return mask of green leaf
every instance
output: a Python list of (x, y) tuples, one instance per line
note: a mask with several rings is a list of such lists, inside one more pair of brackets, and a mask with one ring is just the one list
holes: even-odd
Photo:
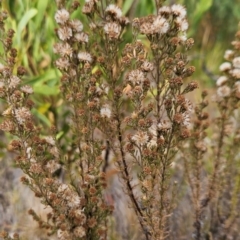
[(203, 18), (204, 13), (208, 11), (211, 7), (213, 4), (213, 0), (199, 0), (196, 4), (195, 11), (190, 15), (189, 13), (190, 19), (190, 21), (189, 21), (191, 24), (192, 25), (188, 32), (189, 37), (190, 36), (193, 36), (198, 28), (199, 21)]
[(199, 22), (205, 12), (212, 6), (213, 0), (200, 0), (197, 5), (196, 8), (196, 9), (193, 15), (194, 15), (194, 18), (193, 19), (195, 23)]
[(30, 85), (39, 83), (46, 82), (50, 81), (50, 80), (58, 78), (57, 71), (54, 69), (49, 69), (49, 70), (45, 72), (45, 73), (41, 75), (30, 79), (31, 80), (26, 80), (25, 82), (26, 84), (30, 84)]
[(45, 95), (56, 95), (59, 93), (58, 84), (58, 74), (56, 70), (54, 69), (50, 69), (40, 76), (38, 76), (29, 80), (26, 80), (25, 83), (26, 84), (32, 85), (35, 93), (37, 93)]
[(57, 133), (56, 138), (58, 140), (64, 135), (64, 131), (59, 131), (61, 132)]
[(49, 119), (43, 114), (38, 111), (36, 110), (38, 109), (32, 109), (32, 113), (40, 120), (46, 124), (47, 126), (51, 127), (52, 124), (51, 123)]
[(57, 86), (49, 86), (45, 84), (37, 84), (33, 86), (33, 89), (35, 93), (38, 93), (44, 95), (57, 95), (59, 92), (59, 90)]
[(51, 105), (50, 103), (43, 103), (40, 107), (39, 105), (38, 112), (39, 112), (43, 114), (45, 114), (49, 109)]
[(22, 32), (30, 20), (38, 13), (37, 9), (33, 8), (29, 10), (24, 14), (24, 15), (18, 25), (17, 34), (17, 43), (20, 44), (21, 40), (21, 36)]
[(48, 2), (48, 0), (43, 0), (45, 1), (38, 1), (37, 8), (38, 12), (42, 14), (38, 14), (36, 17), (35, 22), (36, 28), (39, 28), (41, 24), (41, 23), (46, 16), (45, 13), (46, 13), (46, 9), (48, 5), (49, 0)]
[(135, 15), (141, 17), (141, 16), (145, 16), (149, 14), (153, 14), (155, 10), (155, 4), (153, 0), (149, 1), (151, 0), (141, 0), (137, 6), (137, 8), (135, 12)]
[(125, 1), (122, 7), (122, 11), (124, 15), (128, 12), (132, 5), (134, 1), (135, 0), (127, 0), (129, 1)]

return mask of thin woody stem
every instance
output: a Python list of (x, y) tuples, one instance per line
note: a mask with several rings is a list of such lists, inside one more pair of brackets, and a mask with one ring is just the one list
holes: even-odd
[(117, 116), (117, 124), (118, 136), (118, 140), (120, 145), (121, 161), (122, 159), (123, 168), (123, 172), (124, 178), (126, 181), (127, 188), (128, 190), (129, 196), (133, 204), (134, 208), (135, 211), (137, 215), (142, 229), (145, 235), (146, 239), (146, 240), (150, 240), (149, 239), (150, 234), (146, 228), (146, 223), (144, 222), (143, 217), (144, 217), (141, 209), (140, 208), (135, 196), (134, 197), (133, 188), (130, 181), (130, 176), (128, 168), (125, 157), (125, 153), (124, 153), (122, 136), (121, 131), (121, 123), (119, 118)]

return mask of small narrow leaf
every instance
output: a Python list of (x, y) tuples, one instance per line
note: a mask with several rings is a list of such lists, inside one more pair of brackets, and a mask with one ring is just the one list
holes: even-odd
[(22, 32), (27, 25), (30, 20), (31, 19), (38, 13), (37, 9), (33, 8), (29, 10), (24, 14), (24, 15), (18, 25), (17, 34), (17, 40), (18, 44), (19, 44), (21, 40), (21, 36)]

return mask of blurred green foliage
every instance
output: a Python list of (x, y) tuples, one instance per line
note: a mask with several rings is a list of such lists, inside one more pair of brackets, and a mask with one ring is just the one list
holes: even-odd
[(7, 27), (11, 27), (15, 32), (15, 39), (14, 46), (19, 50), (18, 58), (19, 62), (27, 67), (30, 75), (40, 75), (48, 69), (52, 67), (52, 47), (55, 41), (54, 24), (53, 18), (55, 10), (55, 6), (48, 0), (42, 1), (32, 0), (34, 1), (24, 0), (12, 0), (10, 1), (5, 1), (4, 4), (10, 15), (10, 20)]
[[(28, 75), (25, 80), (25, 83), (32, 85), (35, 93), (34, 96), (35, 107), (34, 112), (38, 119), (48, 126), (53, 125), (54, 119), (50, 116), (54, 115), (51, 111), (52, 106), (57, 104), (55, 103), (54, 98), (59, 92), (59, 79), (60, 75), (54, 66), (53, 61), (54, 61), (54, 57), (52, 49), (55, 42), (55, 27), (54, 16), (56, 7), (54, 2), (47, 0), (42, 1), (34, 0), (12, 0), (8, 1), (3, 1), (3, 6), (8, 12), (10, 16), (7, 22), (7, 29), (12, 28), (15, 32), (15, 36), (13, 45), (18, 51), (18, 64), (23, 66), (28, 70)], [(50, 97), (52, 101), (48, 101)]]
[(223, 60), (223, 55), (226, 49), (231, 48), (231, 42), (237, 29), (240, 18), (240, 0), (235, 0), (182, 0), (173, 2), (179, 2), (186, 6), (188, 12), (189, 26), (190, 24), (189, 35), (195, 39), (195, 46), (193, 56), (193, 65), (195, 65), (197, 69), (195, 76), (198, 80), (202, 80), (208, 87), (214, 84), (213, 77), (210, 76), (209, 72), (217, 78), (218, 72), (218, 67)]

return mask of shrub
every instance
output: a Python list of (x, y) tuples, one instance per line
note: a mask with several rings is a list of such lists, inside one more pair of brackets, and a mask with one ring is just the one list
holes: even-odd
[[(80, 8), (79, 1), (56, 1), (57, 9), (54, 18), (57, 24), (56, 34), (57, 39), (52, 51), (57, 55), (55, 66), (61, 73), (60, 88), (63, 108), (68, 113), (60, 117), (50, 129), (44, 129), (31, 112), (34, 102), (29, 98), (34, 92), (32, 87), (24, 83), (25, 68), (17, 65), (17, 51), (12, 45), (14, 33), (12, 29), (6, 30), (3, 25), (8, 13), (1, 11), (1, 40), (4, 50), (0, 66), (0, 95), (6, 106), (0, 126), (1, 130), (15, 136), (8, 148), (15, 153), (14, 162), (24, 173), (21, 182), (29, 187), (48, 209), (47, 219), (42, 218), (37, 212), (31, 209), (29, 213), (42, 229), (46, 229), (49, 236), (57, 235), (58, 239), (133, 239), (135, 235), (142, 239), (160, 239), (201, 238), (216, 239), (237, 238), (237, 231), (239, 203), (239, 171), (236, 167), (239, 161), (238, 149), (236, 145), (239, 139), (238, 112), (240, 95), (239, 74), (239, 32), (233, 44), (235, 50), (228, 50), (225, 55), (227, 61), (220, 66), (220, 71), (224, 74), (217, 81), (217, 89), (214, 101), (219, 116), (211, 116), (206, 110), (208, 106), (207, 91), (203, 91), (200, 103), (193, 103), (191, 93), (198, 88), (198, 83), (189, 79), (195, 71), (194, 67), (189, 65), (188, 52), (193, 46), (194, 42), (192, 38), (187, 38), (188, 23), (186, 17), (186, 9), (180, 5), (164, 6), (162, 1), (156, 1), (156, 14), (132, 19), (125, 17), (117, 5), (95, 0), (86, 1), (81, 10), (87, 19), (85, 23), (74, 17)], [(131, 42), (125, 42), (125, 32), (133, 34)], [(12, 238), (4, 231), (1, 236), (5, 239)], [(185, 203), (191, 203), (191, 208)], [(60, 128), (67, 125), (66, 129)]]

